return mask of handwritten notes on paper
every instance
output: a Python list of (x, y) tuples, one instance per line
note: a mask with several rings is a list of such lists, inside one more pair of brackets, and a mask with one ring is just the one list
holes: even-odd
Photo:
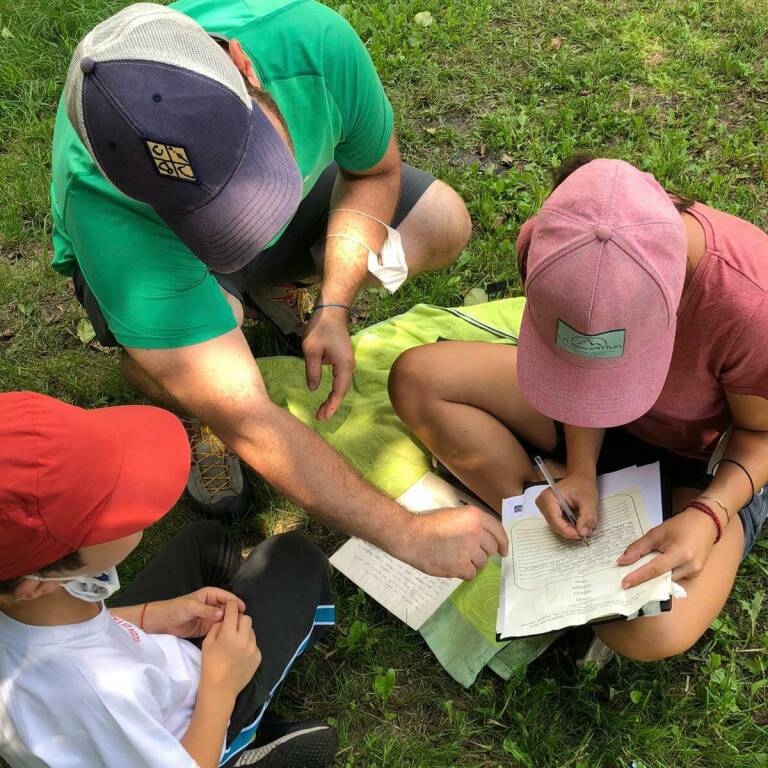
[(461, 582), (459, 579), (449, 579), (429, 576), (398, 560), (377, 547), (360, 539), (352, 538), (331, 557), (330, 563), (391, 612), (416, 631), (448, 597)]
[[(392, 613), (412, 628), (418, 630), (421, 626), (453, 592), (461, 584), (461, 580), (429, 576), (400, 561), (373, 545), (358, 538), (350, 538), (330, 559), (331, 564)], [(433, 473), (428, 473), (401, 496), (397, 501), (413, 512), (420, 513), (442, 507), (456, 507), (469, 504), (482, 506), (479, 502), (463, 493)]]

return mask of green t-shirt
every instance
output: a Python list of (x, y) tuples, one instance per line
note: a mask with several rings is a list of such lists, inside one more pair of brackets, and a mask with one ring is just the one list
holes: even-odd
[[(68, 120), (63, 102), (59, 104), (54, 133), (51, 189), (54, 251), (53, 268), (71, 277), (77, 262), (115, 337), (124, 347), (169, 348), (194, 344), (214, 338), (236, 327), (235, 318), (209, 269), (190, 252), (151, 208), (124, 195), (102, 176)], [(394, 128), (392, 110), (367, 51), (353, 29), (341, 16), (314, 0), (180, 0), (171, 6), (199, 22), (208, 32), (238, 39), (253, 62), (262, 85), (277, 102), (288, 126), (303, 182), (303, 197), (310, 191), (323, 170), (334, 160), (349, 171), (363, 171), (376, 165), (385, 153)]]

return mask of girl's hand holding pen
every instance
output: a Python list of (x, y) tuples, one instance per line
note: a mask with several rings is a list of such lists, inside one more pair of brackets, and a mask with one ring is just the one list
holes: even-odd
[(566, 518), (554, 493), (550, 488), (545, 489), (537, 498), (536, 504), (551, 527), (564, 538), (577, 539), (590, 536), (596, 527), (598, 522), (597, 507), (597, 489), (595, 477), (572, 474), (557, 482), (557, 487), (567, 503), (576, 516), (578, 529), (573, 526)]

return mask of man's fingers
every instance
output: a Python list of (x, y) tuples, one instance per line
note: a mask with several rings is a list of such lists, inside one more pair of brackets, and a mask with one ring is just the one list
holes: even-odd
[(628, 589), (661, 575), (674, 568), (673, 557), (669, 554), (660, 554), (652, 560), (631, 573), (622, 580), (622, 588)]
[(481, 548), (476, 551), (472, 557), (472, 563), (475, 567), (478, 572), (484, 567), (488, 559), (487, 553)]
[(305, 365), (305, 371), (307, 386), (310, 391), (315, 391), (319, 386), (322, 376), (322, 352), (304, 347)]
[(495, 536), (485, 529), (483, 529), (480, 534), (479, 541), (480, 546), (486, 554), (489, 557), (497, 553), (499, 549), (499, 543), (496, 539)]
[(484, 529), (493, 537), (495, 546), (492, 551), (485, 550), (489, 555), (493, 554), (497, 551), (502, 556), (508, 555), (509, 543), (507, 535), (499, 519), (483, 512), (482, 524)]
[(333, 365), (333, 380), (331, 393), (325, 402), (320, 408), (318, 412), (318, 418), (322, 420), (330, 419), (334, 415), (341, 404), (352, 382), (352, 375), (354, 368), (354, 361), (346, 361)]
[(467, 581), (471, 580), (475, 577), (477, 573), (477, 569), (472, 562), (471, 562), (459, 567), (457, 575), (460, 579)]

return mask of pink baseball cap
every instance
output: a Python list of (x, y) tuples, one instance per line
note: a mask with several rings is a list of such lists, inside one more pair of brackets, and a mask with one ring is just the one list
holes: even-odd
[(525, 398), (544, 415), (569, 425), (597, 428), (623, 425), (640, 417), (652, 407), (663, 388), (673, 352), (677, 312), (685, 276), (687, 240), (681, 216), (654, 177), (620, 160), (596, 159), (576, 170), (557, 187), (536, 215), (523, 225), (516, 245), (527, 298), (520, 334), (518, 357), (518, 381)]

